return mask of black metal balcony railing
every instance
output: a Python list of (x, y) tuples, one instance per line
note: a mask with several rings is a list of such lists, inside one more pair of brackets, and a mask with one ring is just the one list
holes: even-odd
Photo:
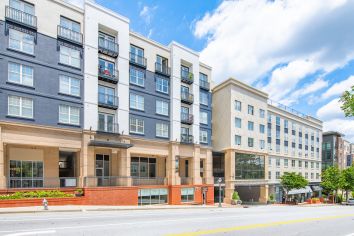
[(181, 81), (188, 84), (192, 84), (194, 81), (194, 77), (193, 73), (186, 71), (182, 70), (181, 73)]
[(116, 43), (112, 41), (102, 38), (98, 38), (98, 48), (99, 52), (115, 58), (117, 58), (119, 54), (119, 45)]
[(193, 135), (183, 134), (181, 134), (181, 143), (189, 144), (193, 144)]
[(74, 31), (68, 28), (64, 27), (60, 25), (58, 25), (57, 30), (58, 38), (60, 38), (64, 40), (71, 41), (69, 42), (75, 43), (81, 45), (83, 44), (83, 34), (79, 32)]
[(194, 116), (191, 114), (185, 113), (181, 113), (181, 122), (185, 124), (189, 124), (189, 125), (193, 124), (194, 120)]
[(8, 6), (6, 6), (5, 9), (5, 18), (10, 21), (29, 27), (33, 29), (37, 29), (37, 17), (28, 13), (22, 11)]
[(119, 134), (119, 127), (118, 123), (115, 123), (101, 122), (99, 120), (98, 125), (97, 131), (101, 133), (114, 134)]
[(113, 71), (107, 68), (105, 68), (101, 66), (99, 66), (98, 69), (98, 78), (103, 81), (109, 82), (115, 84), (119, 83), (118, 82), (118, 77), (119, 79), (118, 73), (119, 75), (118, 71), (114, 70)]
[(145, 57), (137, 55), (137, 54), (130, 52), (130, 63), (131, 63), (138, 66), (145, 68), (146, 68), (147, 64), (147, 59)]
[(151, 178), (143, 177), (132, 177), (132, 184), (133, 186), (150, 185), (166, 185), (167, 183), (166, 178), (164, 177), (155, 177)]
[(11, 188), (70, 188), (74, 188), (78, 186), (78, 178), (76, 177), (52, 177), (48, 178), (40, 177), (29, 178), (23, 177), (10, 177), (8, 183), (8, 187)]
[(181, 94), (181, 101), (188, 104), (192, 104), (194, 101), (194, 95), (188, 92), (186, 92), (182, 91)]
[(116, 96), (104, 93), (99, 93), (98, 96), (98, 104), (99, 106), (111, 109), (117, 109), (118, 107), (118, 97)]
[(210, 83), (209, 82), (204, 80), (200, 80), (200, 88), (207, 90), (210, 90)]
[(131, 177), (119, 176), (90, 176), (84, 178), (84, 186), (87, 187), (98, 187), (117, 186), (130, 186), (131, 184)]
[(170, 77), (170, 67), (167, 66), (163, 64), (156, 62), (155, 65), (155, 71), (156, 73), (164, 75)]

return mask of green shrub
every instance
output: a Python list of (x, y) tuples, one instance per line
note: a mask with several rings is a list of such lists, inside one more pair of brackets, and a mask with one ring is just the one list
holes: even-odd
[(239, 195), (237, 191), (234, 191), (232, 196), (232, 200), (236, 200), (234, 201), (240, 200), (240, 199)]
[(269, 200), (272, 201), (276, 198), (275, 197), (274, 194), (270, 194), (269, 196)]
[(56, 190), (42, 190), (44, 191), (40, 191), (20, 192), (16, 192), (12, 194), (4, 195), (0, 195), (0, 200), (4, 200), (21, 199), (27, 199), (46, 198), (61, 198), (72, 197), (75, 195), (66, 193)]

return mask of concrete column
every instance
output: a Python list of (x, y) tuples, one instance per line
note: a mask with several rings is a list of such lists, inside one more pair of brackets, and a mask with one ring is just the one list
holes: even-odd
[(192, 172), (193, 184), (200, 185), (198, 184), (202, 184), (202, 179), (200, 175), (200, 147), (196, 146), (194, 149), (194, 155), (191, 161)]
[[(84, 180), (85, 182), (85, 177), (91, 177), (95, 176), (95, 163), (94, 148), (88, 146), (90, 139), (91, 139), (90, 134), (86, 134), (84, 133), (82, 137), (82, 145), (80, 155), (80, 162), (79, 160), (80, 168), (80, 180), (81, 186), (85, 186)], [(91, 186), (96, 184), (93, 183), (87, 183), (85, 183), (90, 185)], [(91, 182), (91, 178), (90, 181)]]
[(231, 203), (232, 195), (234, 191), (234, 187), (235, 181), (234, 183), (235, 177), (235, 152), (231, 150), (227, 150), (225, 153), (225, 197), (224, 202), (227, 203)]
[(264, 162), (265, 166), (265, 170), (264, 171), (265, 175), (265, 179), (269, 179), (268, 172), (269, 168), (268, 164), (269, 166), (269, 156), (267, 155), (266, 154), (264, 160), (265, 164)]
[(204, 177), (206, 180), (206, 184), (212, 184), (214, 183), (213, 170), (213, 161), (212, 152), (211, 150), (207, 150), (206, 160), (205, 158), (204, 163)]
[(6, 187), (5, 167), (5, 150), (2, 137), (2, 128), (0, 125), (0, 189), (5, 189)]
[(168, 179), (168, 185), (180, 185), (181, 182), (178, 170), (176, 168), (176, 159), (179, 155), (179, 147), (177, 143), (171, 143), (169, 146), (169, 154), (167, 158), (166, 165), (166, 176)]
[(260, 195), (259, 202), (262, 203), (267, 203), (269, 194), (269, 186), (267, 185), (263, 185), (265, 186), (260, 186)]
[(119, 175), (121, 178), (120, 182), (121, 184), (120, 185), (126, 186), (130, 186), (132, 185), (131, 172), (131, 157), (129, 149), (121, 149), (120, 151), (120, 155), (118, 159), (118, 171)]

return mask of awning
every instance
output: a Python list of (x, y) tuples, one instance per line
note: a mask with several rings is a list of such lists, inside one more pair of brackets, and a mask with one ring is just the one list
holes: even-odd
[(289, 191), (288, 195), (292, 195), (306, 193), (312, 193), (312, 189), (308, 186), (304, 187), (306, 188), (297, 189), (293, 189)]
[(322, 191), (322, 187), (317, 185), (313, 185), (312, 187), (311, 185), (312, 190), (318, 192), (318, 191)]
[(133, 146), (133, 144), (121, 143), (122, 142), (112, 141), (107, 141), (95, 140), (91, 140), (88, 145), (88, 146), (103, 147), (114, 148), (118, 148), (127, 149)]

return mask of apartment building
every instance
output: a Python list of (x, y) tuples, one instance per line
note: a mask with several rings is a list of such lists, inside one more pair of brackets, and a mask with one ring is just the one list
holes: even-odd
[(304, 115), (280, 104), (270, 101), (267, 94), (232, 78), (231, 78), (213, 88), (213, 132), (214, 170), (219, 171), (213, 174), (218, 177), (223, 173), (225, 180), (225, 202), (230, 202), (233, 191), (238, 191), (242, 200), (248, 202), (266, 202), (270, 194), (275, 194), (279, 202), (282, 196), (280, 185), (280, 176), (286, 172), (293, 172), (300, 173), (310, 182), (310, 186), (297, 194), (305, 194), (315, 191), (320, 191), (319, 187), (321, 168), (321, 162), (322, 122), (312, 117)]
[(1, 99), (0, 120), (0, 185), (2, 189), (47, 188), (71, 188), (82, 187), (96, 195), (97, 201), (104, 205), (104, 198), (97, 195), (109, 191), (113, 196), (131, 196), (123, 202), (117, 197), (113, 204), (150, 204), (213, 203), (213, 193), (211, 133), (211, 94), (210, 90), (211, 68), (199, 61), (199, 54), (175, 42), (165, 46), (130, 31), (129, 19), (90, 1), (86, 1), (82, 9), (58, 0), (29, 1), (7, 0), (0, 3), (1, 37)]

